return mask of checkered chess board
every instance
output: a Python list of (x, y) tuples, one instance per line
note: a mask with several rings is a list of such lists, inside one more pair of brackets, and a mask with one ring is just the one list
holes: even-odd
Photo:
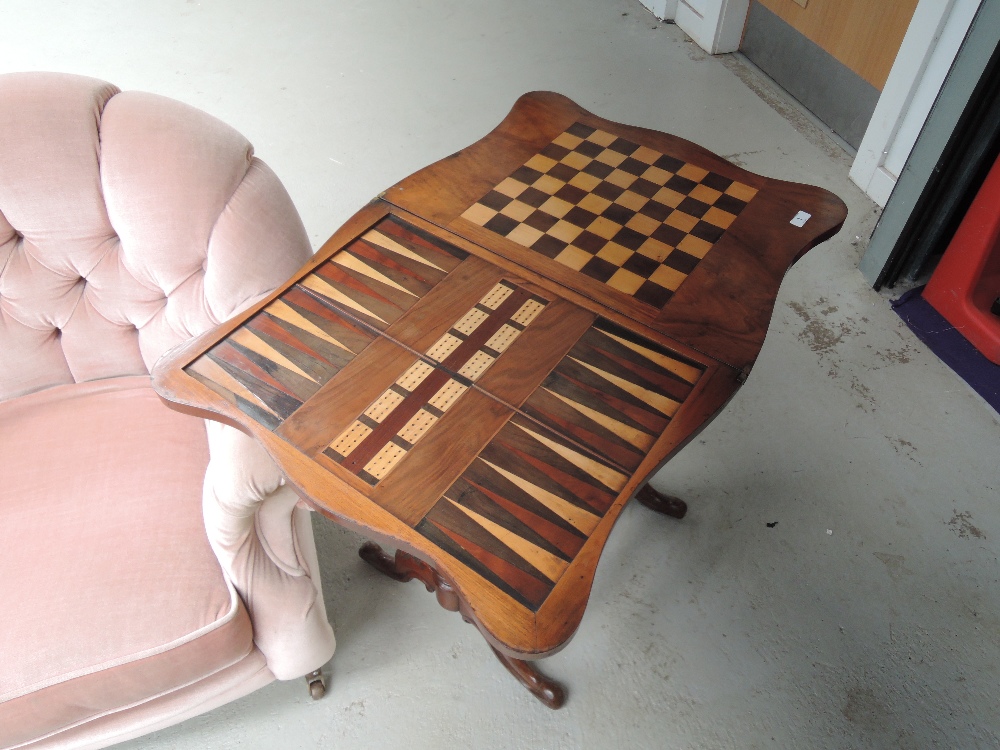
[(463, 213), (463, 218), (597, 280), (644, 303), (661, 309), (758, 192), (755, 188), (579, 122), (573, 125)]

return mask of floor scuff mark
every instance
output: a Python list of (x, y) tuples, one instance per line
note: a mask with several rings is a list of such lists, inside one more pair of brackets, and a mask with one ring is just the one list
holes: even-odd
[(879, 700), (873, 689), (866, 687), (856, 687), (848, 690), (846, 703), (842, 711), (845, 717), (852, 723), (871, 732), (882, 732), (885, 728), (886, 708)]
[(872, 554), (885, 565), (888, 573), (892, 581), (897, 581), (904, 575), (912, 575), (913, 572), (905, 567), (905, 557), (902, 555), (880, 552), (876, 552)]
[(972, 514), (968, 511), (960, 513), (956, 510), (950, 521), (946, 524), (953, 529), (960, 538), (967, 539), (974, 537), (978, 539), (986, 539), (985, 534), (978, 527), (971, 523)]
[(905, 457), (921, 466), (924, 465), (917, 459), (917, 450), (913, 443), (907, 440), (900, 438), (893, 438), (886, 435), (886, 438), (897, 454)]
[(825, 319), (840, 309), (836, 306), (829, 304), (826, 298), (820, 297), (813, 307), (823, 307), (818, 311), (823, 318), (815, 317), (809, 308), (800, 303), (794, 302), (787, 303), (800, 319), (806, 323), (805, 328), (798, 334), (798, 338), (809, 346), (812, 351), (821, 354), (826, 354), (834, 350), (846, 336), (857, 335), (864, 332), (853, 325), (850, 319), (833, 322)]

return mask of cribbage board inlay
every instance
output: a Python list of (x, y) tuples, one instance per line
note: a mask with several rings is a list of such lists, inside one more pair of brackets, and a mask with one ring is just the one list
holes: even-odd
[(658, 309), (662, 308), (758, 192), (755, 188), (579, 122), (573, 125), (464, 212), (461, 217)]
[(421, 358), (404, 372), (391, 387), (378, 396), (355, 421), (331, 442), (323, 453), (371, 485), (380, 482), (412, 448), (486, 371), (545, 308), (545, 300), (507, 281), (500, 281), (427, 350), (426, 356), (441, 367), (436, 367)]

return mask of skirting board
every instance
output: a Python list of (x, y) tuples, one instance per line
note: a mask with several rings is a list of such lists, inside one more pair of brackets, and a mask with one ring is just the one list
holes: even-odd
[(758, 2), (752, 2), (741, 49), (742, 53), (855, 149), (860, 145), (880, 95), (877, 89)]

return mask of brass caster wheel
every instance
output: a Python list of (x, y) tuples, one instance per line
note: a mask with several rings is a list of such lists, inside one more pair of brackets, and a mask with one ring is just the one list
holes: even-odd
[(305, 676), (307, 682), (310, 695), (313, 700), (318, 700), (325, 696), (326, 690), (325, 680), (319, 669)]

